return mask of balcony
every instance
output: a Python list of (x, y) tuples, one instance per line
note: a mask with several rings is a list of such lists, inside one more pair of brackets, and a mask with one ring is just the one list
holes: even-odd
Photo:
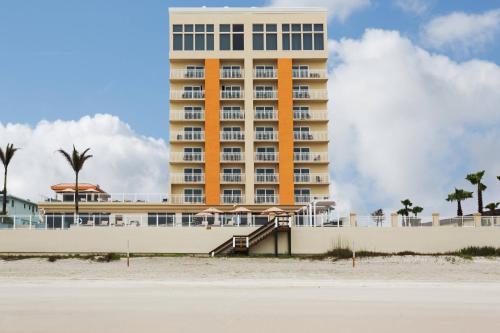
[(171, 110), (170, 113), (170, 121), (204, 121), (205, 117), (204, 111), (198, 112), (194, 111), (178, 110)]
[(224, 194), (220, 196), (221, 200), (221, 204), (226, 204), (231, 205), (240, 204), (244, 203), (245, 199), (245, 196), (243, 195), (232, 195)]
[(296, 153), (298, 152), (294, 153), (294, 162), (301, 163), (328, 163), (328, 155), (327, 153), (319, 152), (302, 152)]
[(313, 80), (322, 79), (326, 79), (328, 78), (328, 74), (326, 70), (318, 69), (320, 70), (314, 69), (297, 69), (299, 70), (294, 70), (292, 71), (292, 75), (293, 79), (309, 79)]
[(273, 100), (277, 99), (277, 91), (268, 91), (254, 90), (254, 97), (255, 99), (266, 100)]
[(235, 110), (221, 110), (220, 113), (220, 119), (226, 121), (237, 121), (244, 120), (244, 112)]
[(277, 141), (278, 139), (278, 131), (256, 131), (254, 134), (254, 140), (257, 141)]
[(279, 196), (277, 195), (260, 195), (256, 194), (255, 197), (255, 204), (277, 204), (279, 200)]
[(277, 120), (278, 118), (278, 114), (277, 110), (268, 111), (260, 110), (255, 110), (254, 117), (255, 120), (264, 121), (273, 120)]
[(240, 163), (238, 162), (244, 163), (244, 153), (240, 152), (232, 152), (230, 153), (226, 152), (222, 152), (220, 156), (220, 159), (221, 163)]
[(293, 117), (295, 121), (327, 121), (328, 119), (328, 111), (326, 110), (310, 110), (308, 111), (294, 111), (293, 113)]
[(177, 132), (172, 132), (170, 135), (170, 141), (185, 142), (196, 142), (203, 141), (205, 137), (204, 136), (204, 131), (181, 131)]
[(279, 179), (279, 175), (278, 173), (266, 174), (262, 174), (256, 173), (254, 176), (254, 181), (259, 184), (278, 183)]
[(223, 131), (221, 132), (220, 133), (220, 140), (223, 141), (244, 141), (244, 132), (240, 131)]
[(173, 204), (203, 204), (205, 201), (205, 196), (203, 195), (192, 195), (176, 194), (172, 194), (174, 195), (170, 195), (170, 202)]
[(324, 131), (302, 131), (300, 132), (294, 131), (294, 140), (297, 141), (323, 141), (327, 142), (328, 140), (328, 132)]
[(245, 179), (245, 175), (243, 174), (235, 174), (221, 173), (220, 176), (220, 182), (224, 184), (229, 184), (227, 183), (233, 184), (244, 183)]
[(320, 200), (329, 200), (329, 196), (325, 195), (295, 195), (295, 203), (298, 204), (307, 204), (313, 201)]
[(226, 100), (243, 99), (244, 95), (243, 91), (239, 90), (234, 91), (224, 90), (226, 91), (222, 90), (224, 91), (220, 91), (220, 97), (222, 100)]
[(327, 90), (321, 89), (315, 89), (313, 90), (293, 90), (292, 95), (293, 99), (296, 100), (328, 100), (328, 94)]
[(204, 69), (171, 69), (170, 72), (170, 79), (184, 79), (188, 80), (197, 79), (204, 79), (205, 77), (205, 73)]
[(244, 76), (244, 70), (240, 69), (221, 69), (220, 72), (220, 78), (223, 79), (242, 79)]
[(326, 173), (312, 173), (310, 174), (294, 174), (294, 183), (301, 184), (329, 184), (329, 175)]
[(172, 184), (203, 184), (205, 181), (205, 175), (202, 173), (195, 173), (191, 174), (181, 173), (172, 173), (174, 174), (170, 174), (170, 180)]
[(205, 97), (205, 90), (195, 91), (175, 90), (171, 90), (170, 93), (170, 99), (173, 100), (203, 100)]
[(277, 78), (277, 70), (275, 69), (254, 69), (253, 74), (253, 78), (256, 79), (272, 79)]
[(276, 163), (279, 159), (279, 153), (275, 152), (256, 152), (254, 156), (255, 162), (265, 163), (267, 162), (272, 163)]
[(205, 157), (203, 152), (199, 153), (200, 152), (171, 152), (170, 155), (170, 162), (185, 163), (201, 163), (205, 162)]

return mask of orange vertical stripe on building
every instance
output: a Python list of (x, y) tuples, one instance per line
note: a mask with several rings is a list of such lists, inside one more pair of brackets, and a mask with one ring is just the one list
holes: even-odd
[(219, 59), (206, 59), (205, 62), (205, 192), (206, 204), (211, 205), (216, 205), (220, 204), (220, 93), (219, 74), (220, 72)]
[(292, 79), (292, 59), (284, 58), (278, 59), (278, 92), (279, 146), (279, 200), (281, 205), (289, 205), (294, 204), (294, 179), (293, 170), (294, 166), (293, 155), (293, 120)]

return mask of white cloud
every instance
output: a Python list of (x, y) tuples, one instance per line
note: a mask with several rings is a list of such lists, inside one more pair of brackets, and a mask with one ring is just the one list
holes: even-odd
[[(331, 55), (335, 63), (330, 75), (331, 117), (333, 125), (333, 135), (331, 148), (333, 176), (339, 201), (350, 202), (353, 209), (367, 213), (373, 208), (382, 207), (399, 208), (399, 200), (408, 197), (425, 208), (425, 214), (429, 215), (434, 211), (453, 212), (455, 208), (443, 199), (456, 186), (474, 189), (463, 179), (468, 172), (486, 169), (489, 188), (484, 195), (487, 202), (500, 199), (500, 183), (493, 178), (500, 173), (500, 154), (496, 153), (500, 139), (500, 93), (500, 69), (496, 64), (483, 61), (472, 61), (457, 63), (444, 56), (430, 54), (396, 32), (377, 30), (367, 30), (361, 40), (347, 39), (331, 42)], [(476, 208), (475, 199), (465, 204), (469, 212)]]
[(79, 151), (89, 147), (93, 156), (86, 164), (80, 176), (80, 181), (100, 184), (104, 190), (114, 193), (129, 193), (142, 192), (167, 193), (168, 153), (167, 146), (163, 140), (140, 136), (117, 117), (106, 114), (98, 114), (92, 117), (87, 116), (75, 121), (65, 121), (59, 120), (52, 122), (42, 121), (34, 127), (23, 124), (0, 124), (0, 142), (4, 147), (7, 141), (22, 149), (16, 153), (9, 168), (8, 190), (12, 194), (38, 201), (41, 194), (50, 194), (50, 185), (63, 182), (74, 182), (74, 175), (68, 164), (56, 150), (60, 148), (71, 150), (74, 143)]
[(487, 44), (494, 41), (496, 35), (500, 29), (500, 9), (496, 9), (479, 14), (468, 14), (461, 12), (455, 12), (448, 15), (436, 17), (426, 24), (421, 31), (421, 36), (425, 45), (439, 50), (449, 50), (466, 54), (472, 53), (483, 48)]
[(335, 18), (343, 21), (355, 11), (363, 9), (367, 7), (371, 4), (371, 0), (271, 0), (269, 5), (276, 7), (324, 7), (328, 9), (328, 14), (330, 18)]
[(424, 14), (429, 9), (429, 5), (427, 1), (421, 0), (395, 0), (395, 5), (405, 12), (420, 15)]

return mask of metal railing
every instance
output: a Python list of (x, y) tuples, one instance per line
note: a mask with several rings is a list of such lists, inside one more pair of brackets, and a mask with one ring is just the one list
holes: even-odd
[(254, 90), (254, 98), (257, 99), (277, 99), (277, 91), (266, 91)]
[(244, 77), (244, 70), (242, 69), (221, 69), (220, 72), (220, 78), (225, 79), (239, 79)]
[(170, 179), (171, 183), (180, 184), (192, 183), (196, 184), (200, 184), (205, 182), (205, 174), (203, 173), (195, 173), (191, 174), (181, 173), (174, 173), (170, 174)]
[(184, 162), (188, 163), (193, 162), (203, 162), (205, 161), (205, 157), (203, 152), (199, 153), (200, 152), (171, 152), (170, 155), (170, 161), (173, 162)]
[(232, 205), (236, 204), (240, 204), (244, 203), (245, 199), (245, 196), (243, 195), (223, 195), (225, 194), (221, 195), (221, 203), (224, 204), (228, 204)]
[(206, 98), (205, 97), (205, 91), (203, 90), (199, 91), (195, 91), (175, 90), (171, 90), (170, 93), (170, 99), (176, 100), (183, 99), (192, 99), (197, 100)]
[(326, 173), (311, 173), (309, 174), (294, 174), (294, 182), (297, 183), (320, 184), (328, 184), (329, 182), (329, 175)]
[[(80, 194), (80, 198), (79, 203), (84, 204), (89, 203), (93, 204), (100, 203), (164, 203), (168, 202), (168, 195), (165, 193), (96, 193), (92, 194)], [(62, 203), (67, 204), (74, 204), (76, 194), (72, 193), (57, 194), (53, 197), (42, 196), (41, 199), (44, 203), (54, 203), (58, 204)]]
[(277, 69), (254, 69), (253, 72), (253, 77), (257, 79), (261, 78), (265, 79), (270, 78), (277, 78), (277, 73), (278, 73)]
[(220, 116), (221, 120), (244, 120), (244, 112), (240, 111), (228, 110), (221, 110), (220, 112)]
[(277, 120), (278, 118), (278, 114), (277, 110), (270, 111), (256, 110), (255, 109), (254, 118), (256, 120)]
[(294, 153), (294, 161), (297, 162), (305, 162), (303, 163), (310, 162), (328, 162), (328, 154), (325, 152), (305, 152), (301, 153)]
[(170, 78), (173, 79), (204, 79), (205, 77), (205, 73), (204, 69), (171, 69), (170, 72)]
[(260, 162), (277, 162), (279, 159), (279, 153), (275, 152), (256, 152), (254, 155), (254, 157), (255, 161)]
[(306, 79), (324, 79), (328, 77), (328, 74), (326, 70), (310, 69), (294, 69), (296, 70), (292, 70), (292, 76), (293, 78)]
[(312, 99), (327, 100), (328, 98), (328, 94), (327, 90), (317, 89), (314, 89), (310, 90), (293, 90), (292, 95), (293, 99)]
[(258, 131), (254, 132), (254, 139), (257, 141), (277, 141), (278, 139), (279, 134), (278, 131)]
[(328, 200), (330, 196), (324, 195), (304, 194), (302, 195), (296, 195), (294, 196), (296, 205), (297, 204), (306, 204), (312, 202), (310, 201), (323, 200)]
[(243, 183), (245, 180), (245, 174), (233, 174), (221, 173), (220, 176), (220, 182), (223, 183)]
[(294, 140), (297, 141), (328, 141), (328, 132), (324, 131), (294, 131)]
[(170, 141), (203, 141), (205, 137), (204, 132), (205, 131), (181, 131), (177, 132), (171, 132), (170, 137)]
[(257, 195), (256, 193), (254, 200), (255, 200), (255, 204), (277, 204), (279, 200), (279, 196), (277, 195)]
[(170, 120), (189, 120), (187, 121), (196, 120), (204, 120), (205, 116), (204, 111), (199, 112), (182, 110), (171, 110), (170, 113)]
[(244, 141), (245, 135), (244, 137), (244, 132), (240, 131), (221, 131), (220, 134), (220, 140), (223, 141)]
[(170, 198), (170, 202), (173, 204), (204, 204), (205, 202), (205, 196), (203, 195), (191, 195), (177, 194), (173, 194), (168, 198)]
[(221, 162), (239, 162), (244, 161), (244, 153), (240, 152), (234, 152), (230, 153), (225, 152), (221, 153), (220, 158)]
[(268, 174), (270, 173), (264, 174), (260, 174), (256, 173), (254, 176), (255, 183), (277, 183), (279, 180), (279, 175), (278, 173)]
[(233, 91), (229, 90), (223, 91), (225, 90), (221, 91), (220, 92), (220, 98), (223, 99), (241, 99), (245, 96), (244, 95), (243, 91)]
[(293, 111), (293, 118), (298, 121), (300, 120), (317, 121), (324, 120), (328, 120), (328, 114), (327, 110), (311, 110), (307, 111)]

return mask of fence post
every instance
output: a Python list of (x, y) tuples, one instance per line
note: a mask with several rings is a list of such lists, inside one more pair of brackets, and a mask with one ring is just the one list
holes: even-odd
[(474, 225), (475, 227), (479, 227), (483, 226), (481, 224), (481, 214), (479, 213), (474, 213), (473, 216), (474, 221)]
[(16, 228), (16, 217), (17, 216), (13, 215), (13, 230), (17, 229)]
[(357, 225), (357, 214), (355, 213), (350, 213), (349, 218), (350, 226), (352, 227), (356, 227)]
[(438, 213), (433, 213), (432, 216), (432, 226), (435, 227), (439, 227), (440, 225), (440, 214)]
[(391, 213), (391, 227), (398, 227), (398, 217), (397, 213)]

